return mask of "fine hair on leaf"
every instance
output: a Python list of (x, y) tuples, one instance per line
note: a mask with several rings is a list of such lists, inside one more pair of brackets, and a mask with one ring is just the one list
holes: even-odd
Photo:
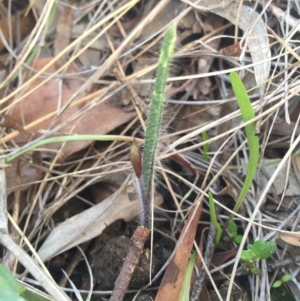
[(166, 81), (172, 56), (174, 51), (176, 40), (176, 25), (172, 25), (166, 33), (163, 43), (159, 59), (157, 72), (150, 107), (147, 123), (145, 137), (145, 142), (142, 163), (142, 183), (145, 187), (142, 189), (144, 193), (142, 201), (143, 213), (142, 221), (144, 226), (151, 229), (152, 221), (152, 204), (154, 189), (154, 166), (155, 158), (161, 127), (165, 94)]

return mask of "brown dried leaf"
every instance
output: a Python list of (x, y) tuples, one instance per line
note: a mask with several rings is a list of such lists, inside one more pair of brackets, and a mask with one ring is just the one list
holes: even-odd
[(134, 138), (131, 150), (131, 161), (136, 177), (140, 179), (142, 174), (142, 155), (140, 151), (139, 146), (136, 140)]
[(203, 301), (212, 301), (211, 297), (210, 296), (209, 292), (206, 286), (207, 285), (204, 285), (200, 295), (199, 299)]
[(220, 53), (228, 56), (239, 56), (241, 53), (241, 48), (239, 43), (235, 43), (220, 50)]
[[(69, 45), (71, 36), (72, 28), (72, 23), (74, 14), (74, 10), (73, 7), (67, 6), (65, 6), (62, 11), (60, 9), (58, 19), (56, 23), (56, 31), (54, 45), (54, 56), (56, 56), (60, 54), (62, 50), (63, 50)], [(67, 55), (69, 54), (66, 54), (62, 57), (56, 62), (57, 66), (62, 66), (67, 60)]]
[(294, 232), (293, 234), (283, 233), (280, 235), (280, 238), (285, 242), (294, 246), (300, 247), (300, 231), (299, 234), (298, 234)]
[[(70, 77), (65, 81), (58, 79), (52, 79), (25, 98), (19, 103), (15, 105), (12, 111), (11, 116), (17, 123), (23, 126), (27, 125), (51, 113), (59, 111), (64, 105), (81, 86), (84, 80), (74, 75), (74, 78)], [(77, 120), (66, 125), (58, 134), (105, 134), (113, 130), (117, 127), (127, 122), (132, 119), (135, 113), (127, 113), (107, 101), (95, 107), (83, 115)], [(81, 110), (80, 105), (67, 109), (54, 121), (50, 119), (44, 121), (35, 126), (33, 129), (36, 133), (46, 131), (50, 126), (54, 127), (67, 122), (69, 118)], [(89, 141), (68, 142), (62, 150), (62, 158), (65, 158), (89, 145)], [(33, 67), (38, 70), (42, 68), (52, 60), (52, 58), (44, 58), (38, 60), (34, 63)], [(79, 71), (74, 63), (67, 68), (67, 73), (71, 74)], [(18, 143), (23, 144), (27, 142), (27, 136), (21, 135), (14, 140)], [(33, 88), (41, 83), (45, 79), (41, 78), (34, 82), (28, 89)], [(48, 69), (48, 73), (52, 73), (56, 71), (56, 66), (52, 66)], [(57, 149), (59, 145), (52, 145), (52, 148)]]
[(237, 200), (239, 193), (239, 192), (236, 188), (231, 181), (229, 177), (228, 178), (224, 177), (223, 178), (224, 182), (225, 180), (226, 185), (219, 193), (218, 191), (218, 195), (227, 195), (231, 196), (234, 200)]
[[(173, 301), (178, 299), (182, 285), (183, 280), (188, 262), (189, 257), (193, 246), (193, 243), (198, 226), (198, 222), (202, 211), (202, 206), (203, 202), (200, 203), (202, 204), (197, 207), (194, 207), (191, 211), (184, 227), (182, 230), (180, 237), (176, 246), (176, 251), (174, 256), (170, 262), (167, 268), (163, 278), (158, 292), (156, 296), (155, 301)], [(187, 229), (188, 225), (190, 227)]]
[(237, 253), (239, 249), (239, 246), (236, 247), (230, 250), (219, 253), (216, 253), (214, 254), (211, 262), (213, 265), (214, 266), (218, 267), (225, 263), (227, 260), (235, 256)]
[[(19, 37), (23, 38), (31, 32), (35, 25), (35, 20), (32, 14), (30, 14), (25, 17), (21, 17), (14, 15), (11, 16), (12, 39), (14, 42)], [(0, 27), (3, 35), (7, 43), (9, 44), (9, 31), (8, 20), (9, 19), (5, 18), (4, 19), (0, 19)], [(5, 46), (1, 38), (0, 41), (0, 51), (6, 48), (5, 47)]]

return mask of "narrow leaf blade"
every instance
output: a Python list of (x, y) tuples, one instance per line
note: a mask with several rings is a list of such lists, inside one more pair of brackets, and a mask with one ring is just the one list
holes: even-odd
[[(258, 164), (259, 158), (259, 140), (255, 133), (255, 122), (245, 126), (245, 130), (248, 144), (249, 148), (249, 160), (247, 172), (245, 180), (240, 194), (236, 202), (236, 204), (233, 210), (236, 213), (242, 204), (247, 194), (250, 187), (255, 176)], [(230, 78), (234, 93), (237, 99), (238, 104), (240, 109), (243, 121), (246, 122), (256, 117), (249, 98), (247, 92), (241, 79), (235, 72), (230, 72)]]
[(165, 37), (161, 51), (156, 78), (150, 108), (147, 124), (145, 139), (145, 142), (143, 158), (143, 178), (145, 186), (146, 193), (151, 185), (151, 183), (153, 176), (153, 169), (155, 157), (156, 150), (158, 141), (161, 124), (163, 109), (164, 96), (166, 83), (170, 62), (172, 57), (175, 45), (176, 39), (176, 28), (174, 24), (167, 32)]

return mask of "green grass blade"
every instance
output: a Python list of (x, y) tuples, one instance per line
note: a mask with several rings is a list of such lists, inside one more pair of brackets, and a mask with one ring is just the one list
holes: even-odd
[(47, 144), (63, 142), (78, 141), (132, 141), (131, 137), (115, 135), (74, 135), (76, 134), (72, 135), (58, 136), (45, 139), (37, 142), (28, 147), (24, 148), (22, 148), (9, 156), (5, 159), (5, 163), (8, 163), (12, 161), (27, 152), (34, 149)]
[[(255, 134), (255, 122), (245, 126), (245, 130), (249, 149), (249, 161), (246, 175), (241, 192), (237, 200), (233, 210), (234, 212), (238, 211), (244, 200), (255, 176), (258, 164), (259, 158), (259, 138)], [(237, 99), (238, 104), (240, 109), (243, 121), (246, 122), (256, 117), (249, 98), (247, 92), (241, 79), (235, 72), (230, 72), (230, 78), (234, 93)]]
[(190, 258), (189, 261), (184, 277), (181, 289), (180, 294), (178, 301), (189, 301), (190, 299), (190, 293), (191, 279), (193, 271), (197, 257), (197, 252), (193, 252), (193, 253)]
[(2, 264), (0, 264), (0, 301), (8, 300), (15, 301), (48, 301), (51, 299), (47, 299), (32, 292), (27, 289), (10, 274)]
[(142, 174), (144, 186), (145, 196), (144, 202), (148, 204), (144, 204), (145, 208), (151, 206), (152, 188), (153, 182), (154, 166), (155, 156), (161, 127), (161, 123), (163, 112), (166, 82), (167, 77), (172, 56), (174, 51), (176, 39), (176, 26), (172, 25), (167, 32), (164, 39), (159, 59), (157, 72), (150, 107), (146, 130), (143, 158), (143, 170)]
[(216, 233), (215, 244), (216, 246), (218, 244), (221, 238), (222, 232), (222, 228), (219, 223), (217, 219), (215, 208), (215, 206), (212, 194), (209, 192), (208, 191), (209, 199), (209, 208), (211, 221), (214, 225), (216, 229)]

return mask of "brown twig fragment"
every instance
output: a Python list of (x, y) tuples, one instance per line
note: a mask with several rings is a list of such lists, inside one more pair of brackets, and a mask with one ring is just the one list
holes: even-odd
[(150, 229), (146, 228), (142, 226), (138, 226), (133, 235), (131, 239), (131, 244), (123, 265), (118, 277), (115, 282), (114, 288), (111, 296), (109, 301), (122, 301), (126, 292), (131, 278), (135, 268), (139, 260), (139, 258), (143, 250), (144, 245), (150, 233)]

